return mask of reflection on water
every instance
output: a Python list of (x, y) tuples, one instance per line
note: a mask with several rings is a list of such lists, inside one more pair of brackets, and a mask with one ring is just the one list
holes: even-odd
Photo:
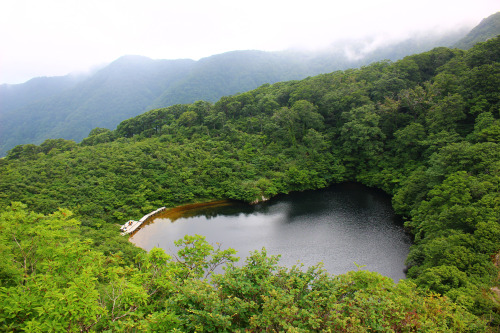
[(402, 224), (392, 210), (389, 197), (380, 191), (371, 189), (358, 184), (347, 183), (333, 186), (325, 190), (308, 191), (280, 196), (269, 201), (252, 206), (240, 203), (228, 202), (219, 202), (214, 205), (183, 207), (159, 216), (131, 237), (131, 242), (149, 251), (153, 247), (160, 247), (172, 254), (177, 252), (173, 242), (187, 234), (191, 235), (198, 234), (205, 236), (210, 243), (220, 242), (223, 248), (231, 247), (237, 250), (242, 262), (249, 252), (265, 247), (269, 254), (282, 254), (280, 264), (290, 267), (299, 261), (308, 267), (322, 261), (327, 270), (334, 275), (357, 269), (355, 264), (366, 265), (365, 269), (379, 272), (396, 280), (404, 278), (404, 261), (409, 251), (410, 239), (404, 232)]

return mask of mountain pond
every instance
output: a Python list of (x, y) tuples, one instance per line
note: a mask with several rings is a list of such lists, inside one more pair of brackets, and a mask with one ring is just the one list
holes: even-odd
[(378, 272), (397, 281), (405, 278), (405, 262), (412, 239), (405, 233), (401, 219), (393, 211), (389, 196), (380, 190), (369, 188), (357, 183), (342, 183), (324, 189), (291, 193), (287, 195), (280, 195), (268, 201), (253, 205), (238, 202), (224, 201), (206, 204), (183, 206), (169, 210), (155, 217), (129, 238), (132, 243), (148, 251), (154, 247), (162, 248), (171, 255), (177, 252), (173, 242), (187, 235), (199, 234), (205, 236), (207, 241), (212, 244), (220, 243), (222, 250), (231, 247), (238, 251), (239, 265), (243, 264), (250, 251), (266, 248), (268, 255), (281, 255), (279, 265), (291, 267), (299, 262), (309, 267), (322, 261), (326, 270), (332, 274), (339, 274), (358, 269), (356, 265), (362, 265), (364, 269)]

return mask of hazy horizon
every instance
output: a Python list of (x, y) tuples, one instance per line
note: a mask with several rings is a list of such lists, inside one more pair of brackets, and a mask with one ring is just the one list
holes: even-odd
[(217, 54), (238, 50), (282, 51), (289, 49), (312, 50), (324, 49), (336, 41), (367, 38), (373, 38), (373, 47), (386, 45), (419, 34), (451, 32), (461, 28), (472, 28), (485, 18), (497, 12), (500, 8), (497, 0), (459, 1), (434, 1), (426, 0), (402, 3), (395, 0), (360, 0), (348, 2), (311, 0), (306, 6), (278, 0), (272, 2), (259, 0), (251, 3), (220, 0), (209, 2), (190, 0), (164, 2), (155, 0), (127, 1), (110, 0), (106, 1), (47, 0), (42, 2), (34, 0), (5, 0), (0, 3), (0, 43), (2, 50), (0, 61), (0, 83), (16, 84), (25, 82), (36, 77), (66, 75), (72, 73), (82, 73), (109, 63), (125, 55), (139, 55), (155, 59), (191, 59), (195, 60)]

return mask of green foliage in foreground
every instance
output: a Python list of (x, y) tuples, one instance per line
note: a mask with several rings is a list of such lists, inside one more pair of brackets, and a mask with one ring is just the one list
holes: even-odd
[[(459, 306), (440, 296), (419, 291), (412, 282), (402, 282), (396, 285), (391, 280), (376, 273), (358, 271), (332, 277), (318, 266), (285, 268), (277, 265), (278, 257), (267, 255), (265, 249), (255, 252), (241, 265), (232, 264), (238, 260), (233, 249), (223, 250), (208, 244), (202, 236), (187, 236), (176, 242), (178, 252), (174, 259), (158, 248), (137, 256), (134, 263), (126, 263), (118, 254), (108, 257), (93, 249), (92, 242), (80, 236), (78, 223), (66, 209), (49, 215), (43, 215), (27, 211), (24, 205), (15, 203), (0, 214), (0, 246), (2, 250), (0, 300), (0, 324), (4, 330), (36, 332), (65, 331), (69, 332), (114, 331), (241, 332), (245, 331), (344, 332), (396, 331), (401, 332), (426, 331), (453, 332), (487, 330), (486, 324)], [(213, 274), (214, 268), (225, 264), (224, 274)]]
[[(493, 292), (499, 288), (500, 213), (500, 36), (466, 51), (440, 48), (393, 63), (381, 62), (356, 70), (341, 71), (302, 80), (266, 85), (252, 91), (221, 99), (214, 104), (201, 101), (191, 104), (153, 110), (123, 122), (113, 131), (97, 128), (80, 144), (64, 140), (49, 140), (41, 145), (16, 146), (0, 163), (0, 207), (8, 210), (12, 201), (24, 202), (30, 210), (46, 215), (56, 213), (59, 207), (73, 211), (82, 225), (74, 233), (93, 241), (92, 248), (110, 259), (119, 255), (125, 262), (120, 267), (129, 267), (139, 251), (117, 236), (118, 224), (130, 218), (138, 218), (158, 207), (206, 200), (228, 198), (250, 202), (281, 193), (319, 188), (343, 181), (356, 181), (382, 189), (392, 196), (394, 209), (406, 219), (405, 225), (415, 236), (407, 261), (409, 278), (423, 293), (432, 292), (444, 295), (458, 306), (489, 322), (490, 327), (500, 326), (500, 309), (498, 296)], [(215, 309), (221, 308), (217, 322), (224, 322), (228, 305), (212, 294), (208, 286), (200, 284), (194, 296), (207, 294)], [(204, 326), (212, 320), (208, 315), (192, 321)], [(182, 320), (181, 310), (172, 308), (168, 315)], [(268, 322), (268, 326), (289, 316), (284, 312)], [(238, 310), (241, 317), (255, 305), (246, 305)], [(89, 270), (88, 275), (100, 281), (104, 279)], [(191, 313), (211, 312), (200, 308), (193, 308)], [(4, 274), (8, 275), (14, 266), (7, 265)], [(177, 304), (193, 302), (176, 299)], [(209, 287), (216, 287), (215, 276)]]

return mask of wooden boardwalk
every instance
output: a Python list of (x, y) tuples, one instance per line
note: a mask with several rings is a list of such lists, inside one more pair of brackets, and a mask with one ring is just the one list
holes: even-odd
[(122, 230), (122, 235), (130, 234), (137, 230), (140, 226), (150, 218), (156, 215), (165, 210), (166, 210), (166, 207), (162, 207), (142, 217), (139, 221), (131, 220), (127, 221), (125, 224), (120, 227), (121, 232)]

